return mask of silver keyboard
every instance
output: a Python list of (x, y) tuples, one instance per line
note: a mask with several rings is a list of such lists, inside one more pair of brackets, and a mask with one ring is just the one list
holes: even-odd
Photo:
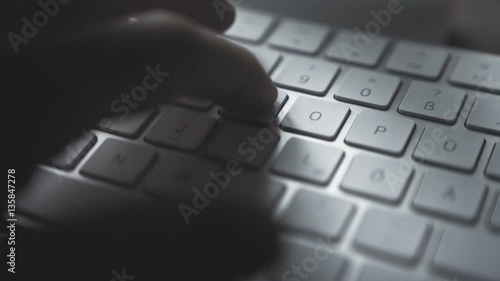
[[(251, 178), (266, 178), (272, 181), (266, 205), (282, 229), (283, 250), (278, 260), (257, 274), (254, 280), (412, 281), (448, 280), (459, 281), (500, 281), (500, 56), (376, 37), (364, 48), (345, 49), (355, 40), (353, 31), (335, 31), (326, 25), (292, 19), (280, 19), (263, 12), (241, 10), (226, 37), (254, 53), (279, 88), (279, 97), (273, 109), (256, 118), (240, 118), (224, 112), (209, 101), (183, 98), (153, 110), (142, 112), (123, 120), (114, 120), (112, 127), (102, 128), (68, 146), (75, 153), (56, 156), (38, 172), (32, 193), (17, 204), (21, 212), (51, 221), (63, 221), (65, 209), (77, 193), (80, 204), (93, 202), (88, 190), (107, 198), (121, 196), (169, 197), (168, 186), (182, 186), (188, 192), (211, 181), (210, 173), (227, 167), (226, 162), (237, 161)], [(71, 185), (73, 192), (64, 191), (50, 207), (44, 205), (55, 186)]]

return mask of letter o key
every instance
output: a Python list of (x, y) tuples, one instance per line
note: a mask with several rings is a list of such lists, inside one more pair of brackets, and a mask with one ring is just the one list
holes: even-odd
[(310, 119), (313, 121), (316, 121), (320, 119), (321, 119), (322, 115), (320, 112), (314, 111), (316, 112), (312, 112), (310, 115)]
[(363, 96), (366, 97), (370, 95), (371, 95), (371, 89), (367, 88), (363, 88), (365, 89), (362, 89), (360, 93), (362, 97)]

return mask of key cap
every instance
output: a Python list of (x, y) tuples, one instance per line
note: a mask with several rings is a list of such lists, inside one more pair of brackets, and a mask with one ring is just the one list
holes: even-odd
[(322, 185), (327, 184), (333, 175), (342, 160), (344, 156), (344, 152), (337, 148), (321, 144), (311, 142), (295, 138), (291, 138), (287, 143), (271, 169), (276, 173), (306, 181)]
[(192, 195), (192, 189), (196, 188), (202, 191), (205, 186), (213, 181), (210, 175), (219, 172), (218, 165), (212, 162), (189, 155), (173, 151), (165, 151), (161, 153), (159, 159), (150, 171), (149, 170), (140, 185), (144, 191), (153, 195), (157, 195), (165, 197), (186, 196)]
[(341, 256), (335, 253), (324, 243), (317, 243), (310, 245), (289, 241), (283, 241), (279, 255), (273, 263), (266, 268), (266, 274), (269, 280), (332, 280), (339, 280), (347, 265), (347, 261)]
[(349, 202), (333, 197), (315, 192), (305, 190), (301, 190), (295, 196), (292, 202), (286, 211), (280, 218), (280, 224), (286, 228), (310, 234), (316, 237), (319, 236), (332, 241), (338, 241), (348, 225), (355, 211), (354, 205)]
[(465, 100), (466, 94), (464, 90), (448, 87), (441, 86), (434, 84), (415, 81), (412, 83), (399, 107), (399, 112), (403, 114), (429, 120), (447, 124), (453, 124), (456, 122)]
[(498, 135), (500, 136), (500, 97), (489, 96), (488, 98), (484, 99), (476, 99), (473, 108), (472, 108), (466, 123), (466, 126), (470, 129), (487, 133)]
[(479, 54), (468, 54), (466, 55), (461, 55), (450, 78), (450, 82), (458, 85), (470, 87), (479, 90), (483, 90), (496, 92), (500, 92), (500, 57), (491, 55)]
[(332, 43), (326, 53), (326, 57), (333, 59), (366, 66), (375, 66), (380, 59), (388, 44), (388, 40), (384, 38), (378, 37), (371, 38), (367, 43), (363, 42), (354, 41), (355, 33), (347, 31), (340, 31), (335, 37)]
[(103, 119), (99, 125), (99, 129), (102, 131), (121, 136), (125, 137), (132, 138), (138, 135), (147, 124), (157, 113), (157, 109), (151, 109), (135, 113), (131, 113), (130, 115), (107, 118)]
[(388, 109), (390, 106), (397, 92), (401, 83), (400, 79), (394, 76), (375, 72), (357, 69), (350, 69), (343, 81), (341, 85), (336, 91), (334, 95), (337, 100), (361, 105), (378, 109)]
[(374, 209), (370, 209), (366, 214), (355, 240), (355, 245), (369, 253), (376, 254), (384, 258), (391, 258), (400, 262), (409, 263), (415, 261), (423, 251), (431, 230), (431, 224), (420, 218)]
[(189, 110), (173, 106), (168, 106), (146, 134), (144, 138), (145, 141), (150, 143), (174, 148), (190, 152), (196, 151), (216, 125), (217, 121), (199, 112)]
[(466, 172), (470, 172), (474, 171), (481, 153), (484, 146), (484, 137), (466, 132), (462, 132), (451, 129), (432, 126), (427, 126), (418, 144), (413, 156), (417, 160), (426, 163), (440, 166), (451, 169), (454, 169)]
[(284, 130), (313, 137), (328, 140), (334, 140), (342, 128), (350, 113), (349, 107), (345, 105), (304, 97), (298, 98), (293, 106), (282, 121), (281, 126)]
[(438, 79), (449, 56), (448, 52), (440, 48), (407, 42), (399, 42), (396, 47), (386, 66), (387, 69), (395, 72), (412, 75), (424, 78), (433, 79)]
[(268, 74), (270, 74), (276, 69), (277, 65), (281, 62), (282, 58), (282, 55), (276, 51), (263, 48), (244, 46), (252, 52), (260, 63), (261, 65)]
[(490, 225), (494, 230), (500, 231), (500, 192), (498, 195), (497, 193), (496, 203), (493, 210), (491, 218)]
[(428, 281), (433, 280), (429, 278), (425, 279), (401, 270), (390, 269), (385, 267), (366, 265), (363, 269), (361, 275), (357, 281)]
[(413, 166), (402, 161), (385, 158), (375, 157), (364, 155), (357, 155), (354, 159), (340, 187), (347, 191), (385, 201), (392, 203), (396, 203), (401, 200), (414, 172)]
[(441, 270), (470, 277), (470, 280), (500, 281), (500, 268), (497, 263), (500, 259), (500, 237), (489, 234), (485, 232), (474, 232), (467, 231), (461, 228), (453, 227), (447, 227), (442, 237), (435, 257), (433, 262), (433, 266)]
[(211, 100), (200, 98), (187, 96), (185, 95), (179, 95), (173, 99), (173, 102), (179, 105), (183, 106), (202, 111), (206, 111), (210, 110), (213, 106), (213, 104)]
[(465, 222), (472, 222), (476, 220), (481, 209), (484, 198), (486, 194), (487, 190), (484, 184), (466, 175), (457, 174), (440, 171), (429, 171), (425, 176), (419, 188), (413, 204), (416, 209), (458, 220)]
[[(281, 183), (248, 170), (239, 171), (241, 172), (230, 178), (229, 177), (227, 188), (226, 186), (222, 192), (222, 189), (217, 200), (229, 202), (233, 204), (239, 200), (245, 200), (246, 206), (251, 206), (253, 211), (263, 211), (269, 213), (271, 212), (280, 198), (285, 192), (285, 186)], [(229, 171), (227, 167), (224, 170)], [(224, 181), (224, 178), (219, 180)]]
[(350, 145), (376, 151), (392, 155), (400, 155), (404, 153), (409, 140), (415, 129), (415, 123), (411, 120), (394, 116), (379, 112), (365, 110), (360, 113), (356, 119), (347, 136), (345, 142)]
[(500, 142), (497, 142), (494, 150), (489, 161), (488, 168), (487, 166), (486, 174), (490, 177), (495, 179), (500, 180)]
[(74, 168), (95, 144), (97, 142), (97, 138), (94, 134), (90, 133), (86, 133), (72, 141), (67, 145), (60, 152), (49, 159), (48, 161), (50, 165), (64, 170), (70, 170)]
[(335, 64), (322, 61), (299, 58), (289, 59), (286, 63), (281, 72), (274, 81), (279, 86), (305, 92), (314, 95), (323, 96), (330, 86), (339, 71), (339, 67)]
[(230, 122), (226, 122), (220, 132), (214, 138), (207, 150), (208, 156), (215, 159), (226, 161), (234, 160), (243, 166), (256, 169), (263, 165), (270, 154), (273, 150), (279, 139), (279, 133), (267, 127), (261, 128)]
[(257, 11), (242, 9), (238, 9), (235, 20), (232, 25), (225, 33), (225, 35), (232, 38), (237, 39), (243, 40), (255, 43), (260, 42), (272, 26), (274, 22), (273, 16), (267, 13)]
[(71, 225), (78, 221), (85, 221), (92, 217), (101, 217), (104, 209), (109, 216), (112, 210), (121, 210), (144, 206), (144, 198), (127, 193), (96, 186), (88, 182), (78, 180), (41, 169), (37, 169), (28, 183), (24, 185), (16, 199), (17, 207), (20, 213), (25, 214), (59, 225)]
[(329, 30), (327, 26), (320, 24), (296, 20), (283, 20), (269, 40), (270, 45), (274, 47), (308, 54), (316, 54), (325, 40), (329, 32)]
[(232, 114), (223, 109), (220, 109), (219, 112), (223, 117), (237, 121), (245, 123), (257, 125), (264, 126), (268, 125), (273, 122), (287, 101), (288, 99), (288, 95), (286, 91), (279, 89), (277, 98), (272, 108), (253, 116), (248, 114), (241, 116), (236, 114)]
[(79, 173), (92, 177), (124, 185), (131, 185), (137, 182), (139, 178), (154, 160), (156, 155), (154, 149), (113, 139), (106, 139), (94, 153), (81, 169)]

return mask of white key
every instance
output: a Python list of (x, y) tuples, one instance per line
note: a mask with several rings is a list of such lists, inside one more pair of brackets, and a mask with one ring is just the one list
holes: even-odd
[(339, 70), (338, 65), (329, 62), (300, 58), (296, 58), (287, 60), (281, 71), (275, 80), (276, 84), (280, 86), (320, 96), (324, 95), (333, 81)]
[(311, 281), (330, 280), (339, 280), (347, 265), (345, 258), (333, 252), (331, 248), (324, 243), (317, 243), (310, 245), (289, 241), (283, 241), (280, 253), (273, 263), (268, 266), (266, 270), (268, 278), (264, 280), (307, 280)]
[(144, 140), (147, 142), (155, 144), (183, 150), (191, 152), (197, 150), (218, 122), (213, 118), (208, 117), (202, 113), (174, 106), (168, 106), (145, 135)]
[(306, 181), (312, 182), (317, 184), (324, 185), (328, 183), (342, 160), (344, 156), (344, 152), (337, 148), (296, 138), (291, 138), (287, 143), (273, 166), (273, 171), (276, 173)]
[(500, 192), (498, 195), (497, 193), (496, 204), (492, 207), (494, 208), (492, 214), (491, 218), (490, 225), (494, 230), (500, 231)]
[(388, 109), (390, 106), (402, 81), (399, 78), (394, 76), (371, 71), (356, 69), (350, 69), (343, 81), (341, 85), (336, 91), (334, 95), (337, 100), (348, 102), (378, 109)]
[(129, 143), (114, 139), (106, 139), (84, 164), (80, 171), (82, 174), (101, 179), (124, 185), (132, 185), (138, 181), (140, 176), (143, 174), (156, 157), (155, 150), (149, 147)]
[(458, 117), (466, 97), (465, 89), (464, 90), (427, 83), (414, 81), (412, 83), (399, 107), (399, 112), (406, 115), (413, 116), (433, 121), (449, 124), (454, 124)]
[(386, 66), (387, 69), (395, 72), (413, 75), (425, 78), (434, 79), (438, 79), (449, 56), (448, 52), (443, 49), (409, 42), (399, 42), (396, 47)]
[(370, 253), (377, 254), (384, 258), (391, 258), (402, 262), (409, 263), (415, 261), (421, 253), (430, 233), (431, 225), (424, 220), (420, 218), (374, 209), (369, 209), (365, 216), (355, 239), (355, 245), (364, 250)]
[(497, 92), (500, 92), (500, 57), (498, 56), (479, 54), (469, 54), (465, 55), (461, 55), (457, 64), (450, 78), (450, 82), (454, 84), (465, 86), (480, 90), (485, 90)]
[(325, 25), (297, 20), (283, 20), (269, 40), (271, 46), (307, 54), (316, 54), (325, 40), (329, 32), (329, 28)]
[(239, 39), (251, 42), (257, 42), (261, 41), (274, 22), (274, 18), (270, 14), (258, 11), (248, 10), (242, 9), (238, 9), (235, 20), (231, 27), (225, 32), (225, 35), (232, 38)]
[(345, 140), (346, 144), (393, 155), (400, 155), (404, 153), (410, 138), (415, 129), (415, 123), (411, 120), (390, 115), (380, 112), (365, 110), (358, 115)]
[(442, 237), (435, 257), (433, 263), (434, 267), (453, 274), (457, 274), (476, 281), (500, 281), (500, 268), (499, 264), (500, 258), (500, 237), (483, 232), (470, 232), (461, 228), (451, 227), (447, 227)]
[(404, 271), (386, 268), (377, 266), (368, 265), (363, 268), (361, 275), (357, 281), (428, 281), (433, 280), (428, 278), (426, 279), (416, 276)]
[(405, 162), (387, 158), (376, 157), (364, 155), (357, 155), (354, 159), (340, 187), (347, 191), (374, 198), (387, 201), (395, 204), (401, 200), (406, 189), (414, 172), (414, 168)]
[(425, 176), (420, 186), (414, 201), (414, 207), (420, 210), (466, 222), (472, 222), (476, 220), (481, 210), (483, 201), (487, 191), (485, 184), (467, 175), (455, 174), (442, 171), (429, 171)]
[(164, 150), (160, 155), (159, 159), (150, 171), (149, 170), (139, 186), (145, 191), (152, 194), (167, 197), (175, 197), (181, 195), (192, 195), (192, 188), (203, 190), (204, 186), (213, 181), (209, 173), (217, 173), (219, 170), (218, 165), (205, 159), (200, 159), (191, 155), (172, 151)]
[(355, 40), (355, 33), (347, 31), (340, 31), (335, 37), (331, 45), (326, 52), (326, 56), (332, 59), (368, 66), (375, 66), (380, 59), (388, 44), (388, 40), (384, 38), (378, 37), (371, 38), (368, 42), (360, 40)]
[(240, 165), (252, 168), (257, 168), (263, 165), (274, 148), (280, 137), (278, 132), (266, 127), (262, 128), (256, 127), (230, 122), (226, 122), (223, 127), (214, 138), (207, 149), (207, 153), (209, 157), (220, 160), (227, 161), (236, 160)]
[(481, 99), (477, 98), (467, 120), (466, 125), (470, 129), (487, 133), (498, 135), (500, 136), (500, 97), (490, 95), (490, 96)]
[(355, 211), (354, 205), (349, 202), (333, 197), (315, 192), (305, 190), (301, 190), (295, 196), (289, 207), (279, 218), (280, 224), (287, 228), (310, 234), (315, 237), (319, 236), (328, 239), (328, 241), (338, 241), (341, 237)]
[(126, 117), (121, 120), (121, 116), (109, 118), (109, 122), (101, 122), (99, 125), (99, 129), (103, 131), (122, 136), (131, 138), (136, 136), (144, 129), (147, 124), (157, 113), (157, 109), (151, 109), (132, 113)]
[(468, 132), (462, 132), (447, 128), (442, 128), (434, 126), (427, 126), (414, 153), (414, 158), (419, 161), (462, 171), (469, 172), (474, 171), (485, 143), (484, 137)]
[(295, 103), (283, 120), (280, 126), (285, 130), (327, 140), (331, 140), (335, 139), (345, 122), (350, 113), (350, 109), (346, 105), (329, 102), (321, 100), (304, 97), (300, 97)]
[(495, 179), (500, 180), (500, 142), (497, 142), (494, 150), (492, 153), (486, 172), (486, 174), (490, 177)]

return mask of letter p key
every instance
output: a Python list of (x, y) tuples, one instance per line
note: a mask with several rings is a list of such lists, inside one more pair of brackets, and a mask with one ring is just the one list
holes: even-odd
[(374, 133), (376, 136), (379, 133), (385, 133), (387, 130), (387, 128), (383, 126), (379, 125), (378, 125)]

